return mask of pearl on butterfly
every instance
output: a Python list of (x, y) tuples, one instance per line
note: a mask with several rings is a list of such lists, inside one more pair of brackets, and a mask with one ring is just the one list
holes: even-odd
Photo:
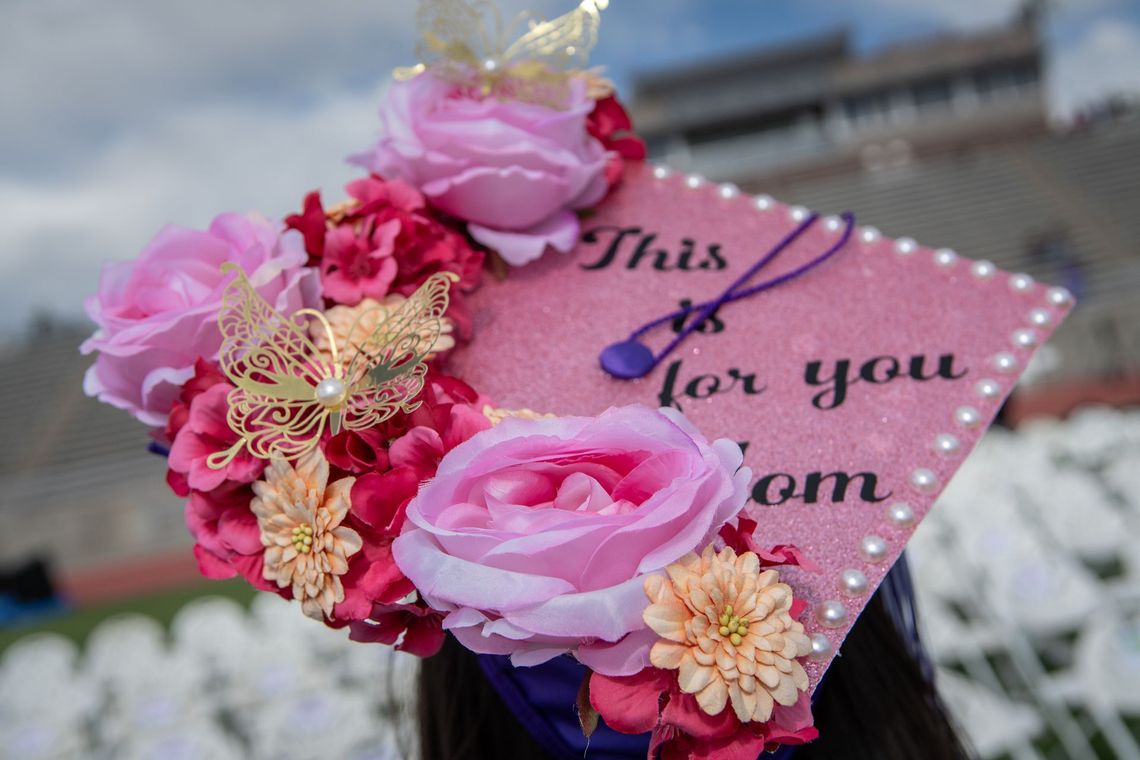
[(1029, 348), (1035, 346), (1038, 341), (1037, 335), (1034, 330), (1027, 328), (1021, 328), (1012, 333), (1011, 339), (1015, 346), (1022, 348)]
[(897, 240), (895, 244), (895, 249), (898, 254), (905, 255), (909, 255), (913, 253), (917, 250), (918, 246), (916, 241), (910, 238), (905, 237)]
[(880, 239), (881, 235), (880, 231), (876, 227), (867, 226), (862, 229), (860, 236), (861, 240), (866, 244), (871, 244), (876, 242)]
[(815, 612), (817, 620), (821, 626), (828, 628), (840, 628), (846, 623), (848, 615), (847, 611), (843, 603), (838, 600), (827, 600), (818, 605)]
[(347, 394), (347, 388), (344, 382), (340, 378), (331, 377), (323, 380), (316, 386), (315, 393), (316, 400), (322, 405), (326, 407), (335, 407), (343, 403)]
[(1008, 352), (1000, 352), (993, 357), (992, 364), (994, 368), (1003, 373), (1013, 373), (1018, 367), (1018, 360), (1014, 355)]
[(810, 659), (817, 661), (825, 659), (831, 654), (833, 648), (830, 640), (824, 633), (817, 633), (810, 636), (811, 646)]
[(685, 185), (690, 189), (696, 189), (702, 186), (704, 182), (703, 178), (695, 174), (686, 176), (685, 181)]
[(952, 266), (958, 260), (958, 255), (954, 250), (947, 248), (943, 248), (936, 251), (934, 255), (934, 260), (937, 265), (944, 268)]
[(860, 553), (863, 558), (871, 562), (876, 562), (880, 561), (885, 557), (887, 550), (887, 545), (885, 539), (877, 535), (869, 535), (862, 538), (860, 545)]
[(1017, 273), (1010, 276), (1009, 281), (1009, 287), (1015, 292), (1026, 292), (1030, 290), (1034, 283), (1033, 277), (1024, 273)]
[(1073, 299), (1072, 293), (1063, 287), (1056, 286), (1049, 289), (1046, 294), (1046, 298), (1049, 303), (1055, 306), (1061, 306), (1069, 304)]
[(740, 189), (735, 185), (730, 183), (726, 183), (719, 186), (718, 191), (719, 196), (723, 199), (728, 200), (735, 198), (740, 194)]
[(655, 166), (653, 169), (653, 176), (658, 180), (662, 180), (666, 179), (671, 175), (671, 171), (666, 166)]
[(498, 68), (498, 63), (495, 59), (491, 58), (487, 58), (482, 61), (481, 65), (484, 71), (489, 72), (495, 72)]
[(888, 507), (887, 513), (887, 517), (890, 522), (896, 526), (905, 527), (909, 526), (914, 523), (915, 516), (914, 512), (910, 505), (904, 502), (895, 502)]
[(999, 383), (992, 379), (980, 379), (974, 388), (981, 397), (988, 399), (994, 399), (1001, 395), (1001, 388)]
[(770, 196), (763, 194), (755, 196), (753, 204), (758, 211), (767, 211), (772, 208), (774, 201)]
[(961, 406), (955, 411), (954, 416), (957, 423), (965, 427), (973, 427), (979, 424), (982, 419), (978, 410), (971, 406)]
[(842, 571), (839, 583), (841, 590), (846, 594), (854, 596), (860, 595), (866, 592), (868, 588), (868, 581), (864, 573), (857, 569), (850, 568)]
[(958, 438), (951, 434), (947, 433), (943, 433), (936, 436), (933, 442), (933, 449), (938, 453), (945, 456), (949, 456), (957, 453), (960, 449), (960, 442)]
[(1039, 308), (1035, 308), (1030, 311), (1028, 315), (1028, 319), (1030, 323), (1036, 326), (1041, 327), (1049, 325), (1052, 321), (1052, 315), (1047, 309)]
[(977, 279), (987, 279), (992, 278), (996, 271), (996, 266), (991, 262), (987, 260), (980, 260), (974, 262), (971, 266), (971, 272)]

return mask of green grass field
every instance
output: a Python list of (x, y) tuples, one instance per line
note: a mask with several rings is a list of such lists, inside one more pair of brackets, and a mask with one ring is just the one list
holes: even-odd
[(16, 641), (31, 634), (45, 632), (58, 633), (75, 641), (82, 646), (90, 632), (101, 622), (113, 616), (125, 613), (136, 613), (150, 616), (167, 627), (177, 611), (192, 600), (206, 596), (225, 596), (247, 606), (257, 592), (241, 578), (224, 581), (206, 581), (198, 582), (159, 593), (125, 599), (102, 605), (73, 609), (37, 619), (33, 622), (0, 629), (0, 654)]

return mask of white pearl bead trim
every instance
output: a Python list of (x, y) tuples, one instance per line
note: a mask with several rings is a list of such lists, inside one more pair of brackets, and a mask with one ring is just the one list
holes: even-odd
[(955, 410), (954, 416), (955, 420), (959, 425), (969, 428), (977, 426), (981, 421), (981, 416), (978, 410), (971, 406), (962, 406)]
[(996, 266), (991, 262), (987, 260), (977, 260), (971, 266), (971, 274), (976, 278), (982, 280), (987, 280), (993, 277), (996, 271)]
[(828, 628), (839, 628), (844, 626), (848, 618), (848, 614), (846, 608), (842, 602), (838, 600), (827, 600), (817, 605), (815, 612), (817, 622), (822, 626)]
[(943, 248), (934, 253), (934, 260), (936, 264), (941, 267), (946, 268), (953, 266), (959, 258), (957, 253), (951, 249)]
[(956, 454), (960, 451), (961, 443), (957, 437), (948, 433), (943, 433), (936, 436), (932, 443), (932, 447), (936, 453), (946, 456), (951, 456)]
[(887, 544), (884, 538), (877, 535), (867, 535), (861, 539), (860, 546), (860, 554), (866, 561), (874, 563), (882, 560), (885, 556), (887, 552)]
[(830, 656), (833, 648), (830, 640), (825, 634), (817, 633), (810, 636), (811, 644), (811, 648), (810, 659), (817, 661), (824, 660)]
[(894, 525), (900, 527), (908, 527), (914, 523), (915, 518), (915, 514), (910, 505), (904, 502), (895, 502), (890, 505), (887, 510), (887, 519)]
[(896, 240), (895, 247), (896, 253), (906, 256), (914, 253), (918, 248), (916, 241), (910, 238), (904, 237)]
[(1018, 369), (1019, 363), (1016, 357), (1012, 353), (1006, 352), (1000, 352), (993, 357), (991, 361), (993, 367), (1000, 372), (1007, 374), (1015, 372)]
[(1022, 293), (1030, 291), (1034, 284), (1034, 280), (1030, 275), (1022, 273), (1017, 273), (1010, 276), (1009, 281), (1009, 288), (1015, 292)]
[(862, 571), (853, 568), (843, 570), (840, 576), (840, 589), (846, 594), (850, 596), (858, 596), (866, 593), (869, 586), (867, 577)]
[(983, 398), (991, 400), (1001, 396), (1001, 385), (996, 381), (988, 378), (980, 380), (976, 383), (975, 388), (976, 392)]

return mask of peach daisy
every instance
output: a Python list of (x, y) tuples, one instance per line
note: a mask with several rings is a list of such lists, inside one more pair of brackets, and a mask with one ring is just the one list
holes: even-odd
[(344, 590), (340, 577), (348, 571), (348, 558), (361, 550), (362, 540), (357, 532), (342, 524), (350, 508), (350, 490), (356, 478), (348, 477), (329, 484), (329, 464), (318, 448), (292, 463), (277, 459), (266, 468), (263, 479), (252, 484), (255, 495), (250, 507), (258, 520), (261, 544), (265, 547), (263, 576), (281, 588), (291, 586), (293, 595), (301, 604), (304, 614), (315, 619), (332, 618), (334, 604), (344, 601)]
[(644, 586), (651, 603), (642, 616), (648, 626), (663, 638), (651, 648), (650, 659), (655, 668), (677, 670), (680, 690), (694, 695), (703, 712), (717, 716), (729, 702), (740, 722), (769, 721), (775, 704), (793, 706), (808, 686), (808, 676), (797, 659), (810, 653), (812, 647), (801, 623), (791, 618), (792, 589), (779, 581), (777, 570), (760, 571), (759, 557), (751, 551), (738, 555), (730, 546), (717, 553), (709, 545), (700, 557), (692, 552), (666, 568), (666, 575), (647, 576)]
[[(408, 299), (399, 294), (390, 294), (379, 300), (365, 298), (355, 306), (338, 305), (326, 310), (325, 316), (331, 327), (338, 351), (344, 356), (352, 356), (352, 345), (362, 343), (385, 321), (391, 317)], [(455, 347), (455, 341), (451, 333), (454, 329), (452, 321), (446, 317), (442, 317), (440, 334), (425, 360), (429, 360)], [(321, 325), (315, 323), (310, 330), (314, 345), (326, 360), (331, 360), (330, 339)]]

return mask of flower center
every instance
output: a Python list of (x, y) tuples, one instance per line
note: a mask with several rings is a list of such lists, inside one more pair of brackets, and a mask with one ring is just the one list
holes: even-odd
[(743, 640), (743, 636), (747, 634), (749, 622), (746, 618), (741, 618), (733, 614), (733, 609), (731, 605), (726, 605), (723, 612), (718, 619), (720, 625), (719, 632), (722, 636), (726, 636), (734, 646), (739, 646)]
[(291, 536), (294, 548), (299, 554), (308, 554), (312, 552), (313, 536), (313, 528), (307, 525), (298, 525), (293, 530)]

